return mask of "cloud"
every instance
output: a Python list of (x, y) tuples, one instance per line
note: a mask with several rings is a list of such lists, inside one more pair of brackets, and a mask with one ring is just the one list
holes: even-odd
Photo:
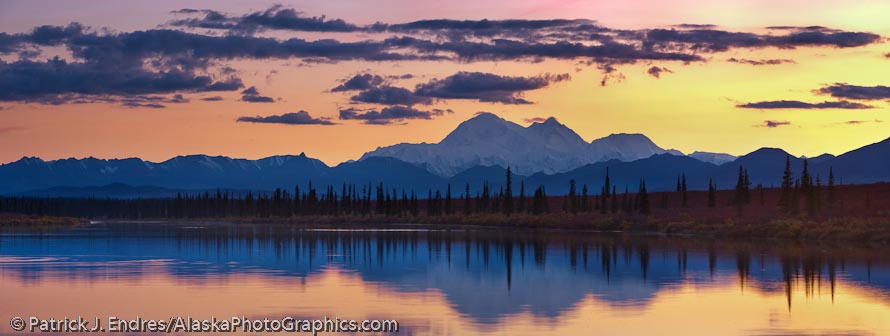
[(736, 105), (740, 108), (761, 109), (870, 109), (875, 107), (859, 103), (846, 101), (827, 101), (819, 103), (811, 103), (793, 100), (780, 100), (776, 101), (763, 101)]
[(769, 120), (765, 120), (764, 119), (763, 124), (755, 125), (755, 127), (759, 127), (774, 128), (781, 126), (785, 126), (790, 125), (792, 124), (788, 121)]
[(744, 59), (731, 58), (727, 60), (729, 62), (743, 64), (758, 66), (765, 65), (795, 64), (796, 62), (794, 60), (788, 59), (764, 59), (760, 60)]
[(364, 91), (356, 95), (351, 97), (351, 101), (361, 103), (371, 103), (389, 105), (403, 105), (430, 104), (433, 100), (429, 97), (418, 95), (407, 89), (398, 87), (386, 86), (372, 88)]
[(388, 105), (402, 105), (431, 104), (433, 99), (472, 99), (484, 102), (492, 102), (506, 104), (532, 104), (520, 96), (525, 91), (534, 90), (546, 87), (553, 83), (569, 80), (570, 76), (566, 74), (555, 75), (547, 74), (529, 77), (520, 77), (503, 76), (489, 73), (471, 72), (459, 72), (451, 76), (441, 79), (433, 79), (428, 82), (417, 85), (413, 91), (404, 88), (385, 85), (377, 86), (376, 83), (383, 83), (382, 77), (368, 74), (353, 77), (336, 88), (340, 91), (357, 87), (370, 87), (351, 97), (351, 101), (355, 103), (368, 103)]
[(241, 92), (244, 95), (259, 95), (259, 91), (258, 90), (255, 86), (252, 86), (246, 89)]
[(815, 26), (769, 26), (765, 28), (772, 30), (781, 30), (802, 32), (807, 31), (812, 31), (833, 32), (837, 32), (840, 30), (833, 29), (826, 27), (813, 25)]
[(26, 129), (25, 127), (11, 126), (2, 126), (4, 127), (0, 127), (0, 134), (24, 130)]
[(387, 76), (387, 78), (392, 79), (411, 79), (415, 77), (413, 74), (405, 74), (401, 75), (391, 75)]
[(151, 71), (138, 67), (128, 67), (118, 68), (104, 66), (100, 63), (86, 62), (78, 62), (70, 63), (57, 58), (43, 62), (21, 61), (9, 63), (0, 61), (0, 101), (15, 101), (54, 104), (86, 99), (90, 96), (128, 96), (185, 92), (230, 91), (242, 87), (240, 79), (234, 77), (222, 80), (215, 80), (209, 76), (181, 70)]
[(276, 5), (268, 9), (251, 13), (238, 17), (229, 16), (213, 10), (196, 10), (176, 11), (181, 14), (200, 14), (204, 16), (171, 21), (170, 25), (196, 28), (223, 29), (246, 33), (252, 33), (270, 29), (315, 32), (351, 32), (359, 30), (357, 26), (346, 22), (340, 19), (328, 19), (324, 16), (316, 17), (309, 17), (291, 8), (286, 8), (280, 5)]
[(675, 50), (683, 50), (687, 49), (702, 52), (722, 52), (734, 48), (757, 48), (774, 47), (782, 49), (792, 49), (796, 47), (809, 46), (835, 47), (840, 48), (858, 47), (878, 42), (882, 38), (876, 34), (860, 32), (840, 32), (820, 30), (793, 31), (783, 35), (762, 35), (744, 32), (733, 32), (710, 29), (678, 30), (674, 29), (652, 29), (647, 32), (643, 42), (646, 48), (671, 48)]
[[(14, 62), (0, 61), (0, 101), (35, 102), (57, 102), (66, 97), (75, 97), (79, 101), (90, 95), (121, 96), (240, 90), (245, 86), (235, 73), (225, 71), (224, 62), (244, 60), (298, 59), (303, 63), (353, 61), (393, 62), (406, 60), (467, 62), (480, 61), (516, 61), (539, 62), (546, 59), (564, 59), (608, 66), (648, 61), (704, 62), (709, 52), (721, 52), (734, 48), (857, 47), (881, 41), (879, 35), (863, 32), (848, 32), (822, 27), (774, 27), (775, 33), (763, 34), (717, 30), (715, 26), (685, 24), (676, 29), (649, 29), (627, 30), (607, 28), (589, 20), (423, 20), (400, 24), (380, 23), (362, 26), (322, 16), (310, 17), (291, 8), (274, 7), (241, 15), (231, 15), (212, 10), (184, 9), (175, 13), (189, 16), (166, 25), (175, 29), (152, 29), (122, 32), (111, 29), (95, 29), (76, 23), (59, 26), (40, 26), (23, 33), (0, 33), (0, 54), (15, 53), (24, 57)], [(521, 90), (466, 92), (442, 83), (441, 89), (432, 85), (414, 88), (415, 95), (437, 98), (469, 99), (512, 104), (530, 103), (520, 97)], [(325, 37), (309, 39), (272, 37), (256, 34), (268, 30), (351, 33), (349, 41)], [(367, 90), (387, 84), (372, 77), (365, 86), (354, 87), (345, 81), (336, 91)], [(39, 54), (57, 55), (61, 50), (66, 60), (33, 61)], [(268, 101), (272, 98), (257, 95), (244, 100)]]
[(718, 26), (713, 24), (677, 24), (679, 25), (674, 25), (673, 27), (685, 29), (714, 29), (718, 28)]
[(666, 73), (671, 73), (673, 72), (669, 69), (665, 67), (651, 66), (647, 71), (647, 73), (651, 76), (656, 78), (660, 78), (660, 76), (663, 72)]
[(531, 77), (520, 77), (502, 76), (488, 73), (472, 72), (459, 72), (451, 76), (441, 79), (434, 79), (429, 82), (417, 85), (414, 93), (424, 96), (446, 99), (474, 99), (483, 102), (493, 102), (505, 104), (531, 104), (531, 102), (520, 97), (521, 93), (525, 91), (540, 89), (558, 82), (569, 80), (570, 76), (566, 74), (553, 75), (547, 74)]
[(836, 83), (832, 85), (824, 87), (816, 91), (817, 93), (831, 95), (832, 97), (849, 99), (864, 100), (873, 100), (890, 99), (890, 86), (866, 86), (850, 85), (846, 83)]
[(852, 125), (856, 125), (868, 123), (881, 123), (884, 121), (877, 119), (873, 119), (875, 120), (852, 120), (841, 123), (843, 124)]
[(604, 87), (611, 81), (616, 82), (621, 82), (625, 80), (625, 75), (619, 71), (614, 65), (609, 63), (605, 63), (598, 66), (599, 69), (603, 72), (603, 76), (599, 84)]
[(191, 102), (179, 93), (171, 96), (155, 95), (96, 95), (74, 94), (59, 94), (55, 95), (42, 96), (38, 99), (31, 100), (28, 102), (51, 105), (72, 104), (91, 104), (98, 103), (119, 104), (124, 107), (133, 108), (149, 108), (158, 109), (167, 107), (163, 104), (178, 104)]
[(425, 111), (419, 110), (406, 106), (393, 106), (384, 108), (379, 111), (374, 110), (362, 111), (352, 108), (340, 110), (339, 118), (342, 120), (363, 120), (365, 124), (383, 125), (387, 125), (409, 119), (420, 119), (429, 120), (436, 116), (440, 116), (446, 113), (451, 113), (451, 110), (447, 110), (435, 109), (431, 111)]
[(530, 118), (523, 118), (524, 122), (529, 123), (541, 123), (545, 122), (548, 118), (542, 117), (534, 117)]
[(224, 99), (220, 96), (213, 96), (209, 97), (201, 98), (202, 101), (221, 101)]
[(432, 30), (436, 31), (449, 30), (467, 30), (488, 32), (492, 34), (510, 30), (514, 31), (519, 30), (576, 27), (580, 26), (595, 27), (595, 22), (583, 19), (558, 19), (536, 20), (509, 19), (507, 20), (464, 20), (434, 19), (432, 20), (422, 20), (401, 24), (378, 24), (371, 27), (371, 29), (404, 32), (420, 30)]
[(256, 103), (271, 103), (275, 101), (273, 98), (260, 95), (258, 91), (255, 86), (252, 86), (242, 91), (242, 96), (241, 100), (245, 102)]
[(611, 30), (598, 25), (594, 21), (582, 19), (559, 19), (537, 20), (510, 19), (502, 20), (464, 20), (434, 19), (432, 20), (422, 20), (400, 24), (377, 23), (364, 28), (368, 31), (426, 35), (433, 34), (438, 38), (453, 41), (461, 41), (482, 38), (488, 39), (495, 38), (509, 38), (527, 41), (537, 40), (554, 37), (566, 38), (571, 36), (587, 38), (594, 34)]
[(607, 41), (594, 45), (590, 45), (579, 42), (564, 41), (554, 42), (529, 42), (504, 39), (494, 39), (488, 42), (455, 41), (437, 42), (404, 36), (385, 39), (387, 45), (398, 48), (410, 48), (420, 52), (425, 55), (436, 55), (443, 52), (454, 54), (457, 60), (469, 62), (473, 61), (524, 60), (539, 61), (543, 58), (563, 59), (589, 58), (604, 61), (612, 61), (630, 63), (642, 60), (656, 60), (689, 62), (704, 61), (704, 58), (698, 55), (675, 52), (666, 52), (653, 49), (642, 49), (635, 44)]
[(340, 92), (362, 90), (366, 90), (377, 87), (385, 82), (384, 81), (383, 77), (366, 73), (356, 75), (346, 80), (341, 84), (335, 87), (330, 91), (334, 92)]
[(337, 125), (328, 118), (314, 118), (307, 111), (299, 110), (301, 111), (282, 114), (281, 115), (259, 116), (252, 117), (244, 116), (238, 118), (236, 122), (265, 123), (281, 124), (292, 125)]

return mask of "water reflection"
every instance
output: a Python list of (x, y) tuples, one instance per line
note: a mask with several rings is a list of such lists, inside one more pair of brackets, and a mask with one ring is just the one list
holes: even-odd
[(128, 223), (38, 234), (3, 234), (0, 239), (0, 318), (32, 314), (151, 316), (162, 318), (172, 314), (273, 316), (290, 315), (318, 318), (323, 315), (353, 318), (393, 318), (400, 321), (409, 334), (548, 333), (650, 334), (654, 333), (715, 334), (849, 333), (888, 334), (890, 278), (890, 249), (876, 248), (755, 242), (717, 242), (699, 239), (676, 239), (595, 234), (447, 230), (302, 230), (277, 226), (218, 225), (190, 226)]

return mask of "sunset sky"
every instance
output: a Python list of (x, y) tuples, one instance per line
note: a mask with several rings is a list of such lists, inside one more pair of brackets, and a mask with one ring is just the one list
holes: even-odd
[(552, 115), (588, 141), (615, 133), (644, 133), (663, 148), (742, 155), (761, 147), (780, 147), (796, 155), (838, 154), (890, 137), (890, 1), (780, 0), (475, 1), (168, 1), (0, 1), (0, 164), (31, 156), (52, 159), (92, 156), (102, 158), (138, 157), (159, 162), (177, 155), (203, 154), (250, 158), (303, 152), (332, 166), (376, 148), (403, 142), (438, 142), (461, 122), (484, 110), (523, 125)]

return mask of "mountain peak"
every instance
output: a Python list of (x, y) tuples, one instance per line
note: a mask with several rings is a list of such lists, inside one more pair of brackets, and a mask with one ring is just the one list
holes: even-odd
[(759, 160), (766, 158), (770, 158), (774, 160), (782, 160), (789, 157), (796, 159), (794, 156), (782, 149), (779, 148), (763, 147), (741, 157), (738, 159), (750, 160), (754, 159)]
[(470, 144), (477, 140), (488, 139), (503, 135), (507, 133), (515, 132), (523, 128), (494, 114), (486, 112), (480, 112), (474, 117), (463, 122), (440, 142), (440, 144), (457, 146)]
[(649, 138), (644, 135), (640, 133), (613, 133), (601, 139), (642, 139), (649, 140)]
[(561, 123), (554, 117), (550, 116), (552, 117), (550, 117), (543, 121), (538, 122), (534, 122), (527, 127), (527, 128), (531, 128), (544, 127), (551, 128), (555, 127), (568, 128), (568, 127)]
[(604, 137), (592, 141), (591, 144), (600, 143), (609, 144), (614, 146), (633, 145), (653, 147), (657, 147), (651, 139), (644, 135), (639, 133), (614, 133)]
[(465, 123), (473, 121), (492, 120), (504, 120), (495, 114), (490, 112), (478, 112), (474, 117), (469, 119), (463, 122)]
[(737, 157), (729, 154), (723, 153), (719, 153), (700, 151), (696, 151), (688, 155), (688, 156), (699, 160), (705, 162), (712, 163), (718, 165), (734, 161)]

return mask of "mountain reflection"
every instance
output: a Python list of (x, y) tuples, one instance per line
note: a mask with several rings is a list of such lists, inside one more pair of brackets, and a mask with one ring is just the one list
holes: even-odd
[(259, 274), (283, 281), (306, 282), (306, 278), (334, 269), (358, 276), (361, 280), (398, 293), (440, 293), (459, 314), (483, 325), (497, 323), (501, 317), (527, 312), (539, 318), (557, 318), (590, 297), (622, 310), (644, 310), (662, 291), (675, 291), (690, 285), (710, 289), (737, 282), (738, 292), (784, 293), (789, 311), (794, 303), (795, 294), (802, 290), (806, 297), (834, 296), (840, 283), (886, 298), (890, 292), (890, 255), (887, 248), (812, 245), (788, 243), (713, 241), (706, 239), (679, 239), (570, 232), (552, 233), (494, 230), (446, 230), (402, 229), (366, 230), (298, 229), (272, 225), (190, 224), (186, 225), (119, 223), (65, 231), (34, 234), (9, 233), (0, 236), (0, 274), (31, 285), (53, 280), (63, 281), (112, 279), (137, 280), (162, 274), (194, 286), (243, 274)]

